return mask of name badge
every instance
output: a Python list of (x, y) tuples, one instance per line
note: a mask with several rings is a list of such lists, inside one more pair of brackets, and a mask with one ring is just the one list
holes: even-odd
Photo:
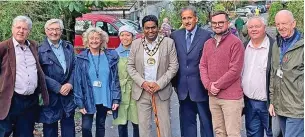
[(102, 85), (101, 81), (94, 81), (93, 84), (94, 87), (102, 87)]
[(281, 78), (283, 77), (283, 71), (281, 69), (277, 69), (276, 75)]

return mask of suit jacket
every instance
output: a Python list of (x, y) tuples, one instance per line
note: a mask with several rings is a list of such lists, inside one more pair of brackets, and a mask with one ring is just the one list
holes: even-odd
[(181, 29), (176, 31), (171, 34), (171, 37), (175, 42), (177, 53), (179, 65), (179, 69), (177, 74), (173, 80), (172, 82), (175, 88), (178, 95), (179, 100), (185, 100), (188, 94), (189, 94), (191, 100), (196, 102), (203, 101), (207, 101), (208, 97), (207, 92), (202, 83), (200, 78), (199, 65), (202, 52), (204, 44), (210, 37), (211, 39), (211, 32), (205, 30), (199, 27), (198, 26), (193, 39), (189, 51), (187, 51), (186, 42), (186, 31), (185, 29)]
[(40, 114), (40, 118), (39, 122), (46, 123), (52, 123), (59, 120), (63, 116), (62, 113), (65, 113), (68, 118), (76, 107), (74, 101), (74, 97), (73, 90), (66, 96), (61, 95), (59, 92), (63, 84), (69, 83), (73, 85), (74, 69), (74, 61), (75, 61), (73, 45), (69, 41), (62, 40), (62, 47), (64, 54), (66, 62), (66, 71), (65, 73), (59, 61), (53, 51), (51, 46), (46, 38), (41, 44), (38, 49), (39, 59), (42, 68), (45, 75), (47, 88), (49, 92), (50, 99), (50, 103), (48, 107), (43, 107)]
[[(0, 43), (0, 63), (1, 61), (0, 77), (0, 120), (2, 120), (6, 118), (10, 109), (11, 104), (11, 100), (13, 96), (15, 83), (16, 75), (16, 60), (15, 51), (12, 38), (9, 39), (4, 41)], [(36, 61), (36, 64), (38, 76), (38, 85), (34, 93), (36, 94), (41, 93), (42, 93), (42, 97), (44, 105), (48, 105), (49, 103), (49, 96), (47, 90), (45, 81), (45, 77), (39, 62), (37, 50), (37, 44), (33, 41), (29, 40), (30, 44), (30, 49)]]
[[(170, 82), (177, 72), (179, 66), (178, 64), (177, 55), (175, 47), (174, 42), (172, 39), (165, 37), (161, 43), (160, 42), (159, 52), (159, 56), (157, 64), (158, 65), (157, 74), (157, 79), (156, 83), (160, 86), (160, 89), (157, 93), (159, 96), (161, 100), (165, 100), (169, 99), (172, 93), (172, 86)], [(143, 47), (141, 40), (143, 39), (137, 39), (132, 42), (131, 49), (128, 59), (127, 70), (129, 74), (134, 81), (132, 88), (132, 95), (133, 99), (138, 100), (139, 100), (144, 89), (141, 86), (145, 80), (144, 77), (144, 45)]]

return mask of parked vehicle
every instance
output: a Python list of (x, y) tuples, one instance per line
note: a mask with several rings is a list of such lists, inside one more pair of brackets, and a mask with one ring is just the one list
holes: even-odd
[(242, 16), (246, 16), (247, 14), (251, 14), (252, 12), (250, 8), (243, 7), (241, 8), (237, 8), (236, 10), (236, 14)]
[(247, 5), (249, 6), (245, 6), (245, 8), (249, 8), (251, 11), (251, 13), (255, 13), (255, 9), (258, 7), (253, 5)]
[[(108, 48), (114, 49), (118, 47), (120, 43), (119, 37), (118, 36), (119, 28), (124, 25), (119, 19), (113, 16), (101, 14), (93, 13), (86, 13), (88, 14), (83, 14), (82, 17), (80, 17), (76, 18), (75, 29), (75, 34), (74, 45), (77, 52), (85, 48), (84, 47), (82, 37), (83, 32), (85, 32), (90, 26), (99, 27), (108, 33), (109, 37)], [(136, 37), (141, 37), (141, 33), (140, 35), (138, 32)]]

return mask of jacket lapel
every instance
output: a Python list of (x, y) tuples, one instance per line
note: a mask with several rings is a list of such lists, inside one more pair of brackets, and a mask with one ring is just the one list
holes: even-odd
[(195, 31), (195, 35), (191, 44), (189, 51), (186, 53), (188, 54), (192, 51), (197, 44), (200, 38), (200, 32), (199, 34), (200, 28), (197, 28), (196, 33)]
[[(45, 39), (44, 44), (41, 46), (44, 46), (44, 51), (47, 52), (47, 57), (51, 60), (57, 65), (62, 68), (61, 64), (60, 63), (55, 54), (51, 48), (51, 46), (47, 40), (48, 39)], [(63, 48), (64, 50), (64, 47)]]
[(140, 46), (139, 50), (140, 56), (141, 67), (142, 65), (141, 69), (141, 73), (140, 73), (144, 79), (144, 66), (145, 68), (144, 63), (144, 48), (141, 42), (139, 46)]
[(183, 47), (182, 47), (185, 53), (187, 53), (187, 49), (186, 40), (186, 31), (184, 28), (182, 31), (182, 35), (181, 33), (182, 37), (180, 40), (180, 43), (182, 43)]
[[(163, 45), (165, 40), (164, 41), (164, 37), (159, 46), (159, 54), (157, 64), (157, 69), (159, 69), (159, 65), (162, 58), (161, 57), (163, 54), (164, 47), (165, 49), (166, 47), (167, 46)], [(160, 37), (160, 36), (159, 35), (159, 37)]]
[[(62, 46), (63, 49), (66, 62), (66, 74), (70, 74), (69, 73), (69, 70), (71, 69), (69, 69), (71, 65), (73, 60), (71, 56), (71, 54), (69, 50), (66, 42), (64, 40)], [(67, 76), (69, 75), (65, 75)]]
[(8, 57), (9, 55), (8, 61), (9, 59), (9, 65), (11, 69), (13, 79), (15, 82), (16, 76), (16, 58), (15, 51), (14, 47), (13, 40), (11, 37), (8, 42)]

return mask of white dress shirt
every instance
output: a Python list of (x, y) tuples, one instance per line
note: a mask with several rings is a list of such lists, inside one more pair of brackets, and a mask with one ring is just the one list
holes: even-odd
[(16, 58), (16, 77), (14, 91), (18, 93), (19, 94), (25, 95), (29, 95), (33, 94), (36, 88), (37, 88), (38, 78), (37, 72), (36, 61), (29, 47), (30, 43), (27, 41), (26, 40), (27, 45), (20, 45), (13, 37), (13, 41)]
[(246, 49), (245, 54), (244, 61), (244, 65), (242, 77), (242, 85), (244, 93), (248, 98), (263, 101), (267, 101), (266, 73), (267, 69), (268, 55), (270, 44), (269, 37), (265, 36), (264, 40), (258, 48), (253, 47), (252, 41), (249, 42)]
[[(159, 48), (156, 53), (151, 57), (147, 54), (145, 50), (144, 51), (144, 74), (145, 80), (151, 82), (155, 82), (157, 79), (157, 74), (158, 62), (159, 52)], [(156, 39), (156, 40), (151, 43), (149, 43), (145, 38), (145, 42), (150, 50), (154, 48), (156, 45), (158, 40), (158, 36)], [(156, 61), (154, 65), (149, 65), (147, 62), (147, 61), (149, 58), (153, 58)]]

